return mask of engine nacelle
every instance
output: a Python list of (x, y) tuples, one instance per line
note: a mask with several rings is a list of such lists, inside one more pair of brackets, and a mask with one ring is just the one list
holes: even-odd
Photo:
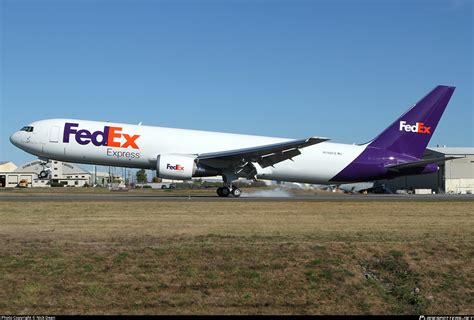
[(159, 155), (157, 158), (157, 176), (161, 178), (176, 180), (187, 180), (191, 179), (196, 171), (196, 167), (195, 158), (190, 156), (167, 154), (163, 155)]

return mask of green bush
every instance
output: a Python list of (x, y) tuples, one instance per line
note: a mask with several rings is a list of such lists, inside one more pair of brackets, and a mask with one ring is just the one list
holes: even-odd
[(68, 183), (62, 182), (51, 182), (50, 185), (52, 187), (63, 187)]

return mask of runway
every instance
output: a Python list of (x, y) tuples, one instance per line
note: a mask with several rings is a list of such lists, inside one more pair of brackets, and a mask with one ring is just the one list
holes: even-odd
[(238, 198), (231, 197), (223, 198), (211, 195), (174, 195), (142, 194), (115, 193), (83, 194), (70, 194), (66, 193), (48, 194), (27, 194), (23, 193), (13, 194), (9, 193), (7, 194), (0, 194), (0, 201), (20, 202), (31, 201), (47, 202), (90, 201), (132, 202), (149, 201), (155, 201), (162, 202), (166, 201), (179, 202), (197, 201), (202, 202), (285, 202), (380, 202), (406, 201), (427, 202), (445, 202), (474, 201), (474, 195), (447, 195), (443, 194), (431, 195), (409, 195), (387, 194), (372, 194), (368, 195), (354, 194), (324, 194), (310, 195), (272, 196), (256, 196), (248, 195)]

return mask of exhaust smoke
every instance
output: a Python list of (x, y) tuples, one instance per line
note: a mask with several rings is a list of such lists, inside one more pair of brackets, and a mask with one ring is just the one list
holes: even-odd
[(292, 197), (292, 195), (288, 192), (287, 191), (280, 188), (274, 188), (276, 189), (266, 190), (261, 190), (253, 192), (243, 192), (241, 196), (242, 197)]

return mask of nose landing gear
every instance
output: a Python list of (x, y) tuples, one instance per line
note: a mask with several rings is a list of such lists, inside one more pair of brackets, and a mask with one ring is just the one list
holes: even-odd
[(40, 179), (46, 179), (48, 176), (49, 175), (48, 172), (47, 172), (44, 170), (42, 170), (38, 175)]
[(51, 174), (51, 169), (48, 161), (41, 163), (42, 169), (38, 175), (39, 178), (42, 179), (46, 179), (50, 178)]

